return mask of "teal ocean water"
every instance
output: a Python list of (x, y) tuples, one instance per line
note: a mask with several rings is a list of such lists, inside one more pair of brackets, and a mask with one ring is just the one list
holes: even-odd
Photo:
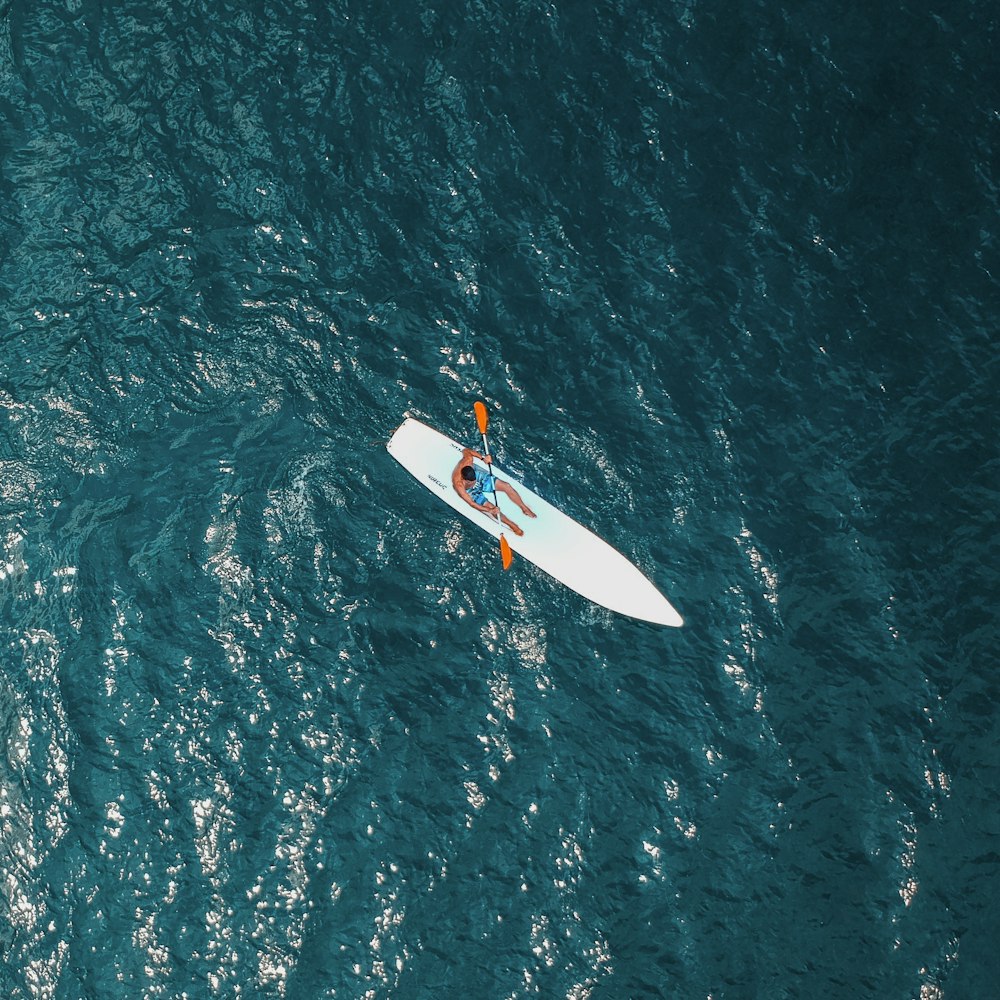
[[(231, 0), (2, 0), (0, 33), (0, 996), (14, 1000), (173, 998), (599, 998), (975, 1000), (997, 996), (1000, 856), (998, 348), (1000, 16), (988, 2), (804, 5), (663, 0), (235, 3)], [(491, 407), (493, 449), (506, 466), (634, 559), (686, 617), (683, 630), (660, 629), (600, 610), (520, 560), (505, 575), (488, 537), (435, 501), (382, 447), (407, 413), (475, 445), (474, 399)]]

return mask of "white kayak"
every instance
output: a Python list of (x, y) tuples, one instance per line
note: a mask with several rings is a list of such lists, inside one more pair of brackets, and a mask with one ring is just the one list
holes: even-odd
[[(537, 517), (531, 519), (521, 513), (507, 496), (497, 494), (502, 512), (524, 530), (522, 537), (505, 528), (504, 532), (511, 549), (584, 597), (608, 609), (655, 624), (678, 627), (684, 623), (680, 615), (641, 570), (605, 541), (551, 504), (494, 463), (494, 475), (508, 482)], [(468, 505), (453, 488), (451, 478), (463, 450), (459, 444), (415, 418), (407, 418), (394, 433), (387, 446), (389, 453), (420, 482), (460, 514), (497, 539), (501, 532), (496, 520)]]

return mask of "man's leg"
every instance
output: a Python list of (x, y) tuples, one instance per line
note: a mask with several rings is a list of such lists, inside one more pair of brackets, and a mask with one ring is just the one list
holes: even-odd
[[(499, 512), (501, 522), (505, 525), (518, 536), (523, 535), (523, 530), (501, 512)], [(490, 518), (495, 520), (498, 512), (498, 508), (488, 501), (481, 506), (483, 510)]]
[(523, 502), (521, 497), (507, 481), (496, 480), (495, 485), (497, 491), (503, 493), (511, 499), (527, 517), (532, 517), (536, 516)]

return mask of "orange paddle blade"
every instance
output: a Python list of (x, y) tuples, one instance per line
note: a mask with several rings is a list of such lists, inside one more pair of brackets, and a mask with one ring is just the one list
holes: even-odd
[(508, 570), (512, 562), (513, 555), (510, 546), (505, 537), (501, 534), (500, 542), (500, 546), (503, 569)]
[(487, 429), (488, 421), (488, 414), (484, 403), (477, 400), (474, 404), (474, 408), (480, 433), (485, 434)]

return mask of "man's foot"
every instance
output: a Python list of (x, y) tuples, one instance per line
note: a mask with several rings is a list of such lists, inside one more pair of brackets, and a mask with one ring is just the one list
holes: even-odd
[(512, 522), (508, 522), (508, 526), (513, 533), (518, 536), (523, 536), (524, 532), (520, 527)]
[(520, 509), (523, 514), (531, 518), (535, 518), (536, 517), (535, 513), (526, 506), (522, 504)]

